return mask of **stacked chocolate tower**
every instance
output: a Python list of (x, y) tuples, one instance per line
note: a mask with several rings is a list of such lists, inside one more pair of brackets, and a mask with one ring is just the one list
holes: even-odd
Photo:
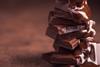
[(82, 65), (85, 66), (83, 64), (87, 63), (91, 63), (93, 67), (97, 65), (93, 64), (95, 63), (95, 50), (94, 45), (95, 45), (94, 41), (94, 37), (96, 33), (94, 29), (93, 28), (93, 27), (95, 23), (92, 19), (91, 21), (91, 16), (89, 6), (88, 8), (87, 0), (56, 0), (56, 4), (54, 9), (51, 12), (50, 10), (49, 17), (49, 23), (48, 27), (47, 32), (46, 34), (50, 37), (54, 39), (55, 41), (53, 45), (53, 46), (55, 50), (54, 52), (50, 52), (50, 53), (43, 54), (43, 58), (50, 63), (53, 64), (54, 67), (78, 67), (76, 66), (82, 67)]

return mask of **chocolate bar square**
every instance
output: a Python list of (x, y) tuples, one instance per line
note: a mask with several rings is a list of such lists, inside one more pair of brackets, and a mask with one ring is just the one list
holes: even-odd
[(47, 53), (43, 55), (43, 58), (47, 61), (52, 64), (74, 64), (72, 65), (77, 64), (77, 62), (73, 55), (71, 54), (63, 54), (55, 52), (49, 52), (51, 53)]
[(55, 39), (56, 39), (56, 37), (58, 33), (58, 32), (57, 28), (52, 25), (49, 25), (47, 29), (46, 34), (47, 35), (52, 38)]
[(54, 43), (54, 48), (61, 47), (62, 47), (69, 50), (74, 50), (78, 45), (79, 41), (80, 40), (75, 37), (73, 37), (67, 36), (63, 37), (59, 35), (58, 35)]

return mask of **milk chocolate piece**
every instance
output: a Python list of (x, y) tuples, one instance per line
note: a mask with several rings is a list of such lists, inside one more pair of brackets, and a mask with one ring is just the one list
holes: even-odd
[(73, 21), (72, 20), (68, 20), (60, 17), (55, 17), (57, 18), (53, 18), (50, 24), (55, 25), (63, 25), (70, 26), (74, 26), (78, 24), (73, 24)]
[(49, 25), (47, 29), (46, 34), (47, 35), (52, 38), (55, 39), (56, 39), (56, 37), (58, 33), (58, 32), (57, 28), (52, 25)]
[(50, 23), (52, 19), (58, 17), (66, 19), (70, 19), (71, 21), (72, 17), (71, 13), (63, 11), (63, 10), (56, 8), (55, 8), (53, 12), (52, 10), (49, 14), (49, 18), (48, 16), (49, 21), (48, 19), (49, 23)]
[(79, 40), (73, 37), (68, 36), (68, 37), (63, 38), (62, 36), (58, 36), (56, 40), (55, 41), (54, 46), (55, 44), (55, 48), (59, 46), (60, 47), (61, 47), (71, 50), (75, 49), (75, 46), (76, 48), (79, 42)]

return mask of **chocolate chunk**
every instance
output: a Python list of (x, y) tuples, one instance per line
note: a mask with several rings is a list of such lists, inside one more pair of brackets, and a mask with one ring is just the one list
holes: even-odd
[(63, 54), (55, 52), (50, 52), (52, 53), (47, 53), (43, 55), (43, 58), (50, 63), (55, 64), (69, 64), (67, 65), (71, 64), (73, 65), (77, 64), (77, 62), (73, 55), (69, 54)]
[(46, 34), (47, 35), (52, 38), (55, 39), (56, 39), (56, 37), (58, 33), (58, 32), (57, 28), (52, 25), (49, 25), (47, 29)]
[(79, 40), (77, 38), (69, 36), (61, 37), (63, 36), (57, 36), (57, 37), (54, 44), (55, 48), (59, 46), (60, 47), (61, 47), (71, 50), (75, 49), (75, 46), (76, 48), (79, 42)]

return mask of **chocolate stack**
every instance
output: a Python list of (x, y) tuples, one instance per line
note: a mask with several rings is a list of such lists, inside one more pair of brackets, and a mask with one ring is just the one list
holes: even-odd
[(56, 3), (55, 7), (51, 12), (50, 10), (48, 21), (49, 21), (47, 30), (46, 34), (50, 37), (56, 41), (54, 42), (53, 46), (55, 50), (54, 52), (51, 52), (43, 54), (43, 58), (50, 63), (55, 67), (82, 67), (82, 64), (84, 67), (84, 64), (89, 63), (90, 63), (90, 62), (94, 64), (94, 66), (96, 66), (95, 63), (95, 58), (94, 37), (96, 32), (95, 31), (93, 28), (93, 26), (95, 23), (92, 19), (91, 21), (91, 16), (89, 10), (90, 12), (87, 2), (87, 0), (56, 0)]

